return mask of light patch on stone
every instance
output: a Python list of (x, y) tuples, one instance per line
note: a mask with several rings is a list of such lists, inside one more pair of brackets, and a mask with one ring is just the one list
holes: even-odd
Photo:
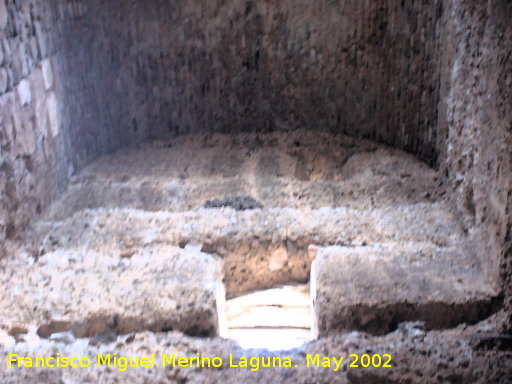
[(227, 338), (229, 333), (228, 328), (227, 307), (225, 286), (222, 282), (216, 284), (216, 307), (217, 313), (218, 333), (219, 337)]
[(271, 252), (269, 264), (269, 268), (271, 271), (275, 271), (279, 270), (283, 268), (288, 259), (288, 255), (287, 250), (283, 247), (281, 247), (276, 249)]
[(69, 178), (73, 176), (75, 173), (75, 168), (72, 163), (69, 163), (68, 168), (68, 176)]
[(30, 84), (28, 80), (24, 79), (19, 84), (17, 89), (21, 104), (22, 105), (24, 106), (30, 103), (32, 98), (31, 93)]
[(60, 119), (59, 118), (58, 103), (55, 94), (52, 92), (48, 97), (46, 103), (49, 121), (50, 129), (52, 136), (53, 137), (57, 136), (59, 132)]
[[(3, 93), (7, 91), (8, 87), (8, 76), (7, 72), (4, 68), (0, 68), (0, 93)], [(1, 57), (0, 58), (0, 63), (1, 61)]]
[(12, 135), (11, 139), (16, 141), (16, 151), (17, 155), (21, 156), (30, 155), (35, 151), (36, 145), (36, 140), (32, 125), (29, 121), (25, 121), (21, 120), (21, 113), (12, 113), (12, 122), (14, 130), (16, 133), (16, 135)]
[(48, 126), (47, 122), (48, 122), (46, 102), (44, 96), (42, 97), (35, 97), (35, 108), (36, 126), (36, 130), (38, 134), (47, 137)]
[(42, 69), (45, 88), (47, 90), (49, 90), (53, 85), (53, 76), (52, 67), (50, 59), (44, 59), (42, 63)]
[(9, 335), (8, 333), (1, 329), (0, 330), (0, 344), (5, 348), (12, 348), (16, 343), (15, 339), (14, 337)]
[(184, 249), (187, 251), (194, 252), (201, 252), (202, 248), (202, 244), (201, 243), (193, 242), (189, 242), (185, 247)]
[(5, 29), (5, 28), (7, 25), (7, 21), (8, 15), (6, 7), (5, 2), (4, 0), (0, 0), (0, 29)]
[(34, 153), (36, 149), (36, 139), (35, 134), (33, 131), (32, 123), (27, 122), (23, 124), (23, 134), (18, 136), (20, 143), (21, 150), (22, 154), (26, 155), (30, 155)]

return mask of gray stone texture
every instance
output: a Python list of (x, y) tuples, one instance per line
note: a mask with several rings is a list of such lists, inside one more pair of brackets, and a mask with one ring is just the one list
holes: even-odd
[(58, 36), (54, 27), (58, 21), (53, 11), (56, 1), (31, 0), (27, 1), (10, 1), (0, 0), (0, 252), (4, 251), (5, 239), (14, 239), (25, 229), (31, 218), (39, 214), (66, 186), (69, 152), (66, 148), (64, 135), (59, 135), (59, 120), (54, 118), (62, 113), (62, 99), (58, 81), (47, 82), (50, 78), (55, 77), (58, 72), (55, 66), (51, 64), (58, 51)]
[(87, 11), (83, 17), (74, 21), (64, 37), (66, 55), (64, 74), (78, 82), (80, 102), (71, 104), (71, 132), (73, 139), (85, 141), (76, 155), (81, 162), (103, 146), (149, 136), (158, 137), (194, 132), (198, 130), (230, 132), (302, 128), (335, 130), (354, 136), (376, 140), (409, 150), (428, 162), (434, 163), (436, 158), (436, 127), (440, 77), (440, 42), (444, 7), (442, 1), (363, 2), (359, 1), (319, 1), (301, 0), (292, 2), (220, 1), (181, 2), (153, 0), (138, 2), (92, 0), (87, 2)]
[(466, 244), (443, 248), (427, 244), (415, 245), (399, 243), (389, 243), (360, 247), (327, 247), (318, 249), (312, 266), (311, 284), (315, 321), (315, 334), (323, 336), (330, 333), (358, 330), (376, 334), (385, 334), (395, 329), (398, 324), (405, 322), (420, 321), (424, 322), (426, 329), (452, 328), (461, 323), (477, 323), (492, 314), (501, 303), (494, 301), (500, 291), (497, 285), (482, 278), (481, 268), (471, 248)]
[(359, 2), (300, 1), (291, 6), (287, 3), (206, 1), (190, 3), (151, 0), (146, 2), (49, 0), (3, 1), (0, 11), (0, 89), (2, 108), (1, 156), (2, 178), (0, 239), (16, 237), (32, 217), (44, 211), (50, 200), (63, 190), (69, 176), (100, 154), (149, 137), (162, 137), (198, 131), (256, 131), (288, 128), (327, 129), (384, 142), (411, 151), (432, 164), (436, 160), (435, 133), (439, 87), (439, 39), (443, 10), (442, 2), (410, 1), (372, 5)]
[(76, 337), (92, 337), (109, 332), (120, 334), (143, 331), (164, 332), (175, 330), (195, 336), (217, 336), (224, 321), (218, 317), (224, 310), (225, 294), (222, 282), (220, 258), (196, 251), (184, 250), (169, 246), (150, 246), (136, 251), (111, 249), (100, 252), (91, 251), (86, 248), (62, 250), (47, 255), (37, 263), (0, 273), (1, 285), (15, 287), (0, 298), (2, 326), (11, 329), (36, 327), (39, 337), (48, 338), (57, 333), (70, 332)]
[(446, 140), (444, 168), (449, 180), (452, 199), (467, 222), (468, 227), (476, 225), (481, 237), (479, 254), (490, 275), (496, 276), (499, 270), (504, 283), (503, 288), (510, 298), (512, 293), (512, 107), (512, 62), (510, 55), (512, 44), (512, 5), (511, 1), (495, 0), (487, 2), (458, 0), (452, 2), (450, 13), (450, 39), (445, 43), (452, 59), (447, 79), (449, 83), (447, 97), (447, 127), (441, 126), (440, 133)]
[[(489, 280), (500, 277), (506, 305), (504, 309), (478, 325), (437, 332), (397, 331), (380, 339), (357, 335), (349, 343), (342, 334), (317, 341), (304, 348), (310, 352), (335, 353), (376, 351), (393, 353), (398, 364), (394, 370), (361, 369), (334, 376), (330, 372), (313, 370), (245, 372), (227, 370), (154, 372), (135, 373), (132, 381), (202, 382), (206, 373), (215, 375), (211, 382), (279, 382), (424, 383), (431, 377), (434, 382), (510, 382), (510, 346), (512, 282), (512, 152), (512, 62), (509, 55), (512, 44), (512, 3), (506, 0), (368, 1), (297, 0), (293, 2), (219, 1), (184, 2), (156, 0), (140, 1), (0, 0), (0, 258), (4, 258), (9, 240), (16, 240), (33, 218), (39, 216), (64, 189), (73, 174), (99, 155), (147, 138), (161, 138), (199, 131), (216, 132), (265, 131), (300, 128), (329, 130), (378, 141), (406, 150), (428, 163), (438, 166), (447, 188), (446, 199), (457, 207), (468, 234), (479, 242), (474, 251)], [(186, 354), (192, 347), (207, 353), (232, 351), (232, 345), (220, 340), (202, 341), (175, 334), (138, 334), (135, 341), (110, 346), (126, 353), (154, 348), (158, 344)], [(56, 382), (77, 380), (76, 372), (41, 371), (1, 373), (5, 382)], [(116, 371), (103, 371), (96, 377), (82, 371), (78, 381), (120, 382)], [(54, 353), (55, 344), (28, 333), (16, 338), (35, 337), (42, 353)], [(7, 350), (20, 352), (34, 344), (17, 342), (0, 352), (3, 360)], [(92, 345), (85, 348), (91, 355), (98, 352)]]

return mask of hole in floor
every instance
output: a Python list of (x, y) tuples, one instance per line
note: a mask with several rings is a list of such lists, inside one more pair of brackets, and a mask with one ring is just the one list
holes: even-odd
[(312, 320), (310, 296), (310, 289), (308, 284), (302, 285), (291, 285), (255, 292), (227, 300), (226, 306), (227, 318), (227, 338), (234, 340), (243, 348), (248, 349), (253, 348), (273, 350), (287, 350), (299, 347), (312, 339)]

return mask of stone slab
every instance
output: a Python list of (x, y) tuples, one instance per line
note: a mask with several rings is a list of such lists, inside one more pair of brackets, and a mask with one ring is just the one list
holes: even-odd
[(407, 321), (425, 321), (427, 329), (439, 329), (453, 327), (460, 323), (475, 323), (489, 316), (495, 309), (495, 298), (498, 294), (498, 290), (484, 279), (484, 275), (471, 252), (459, 246), (443, 248), (425, 245), (420, 248), (398, 244), (387, 244), (371, 246), (343, 247), (338, 246), (319, 248), (312, 266), (311, 285), (314, 313), (314, 330), (317, 335), (323, 335), (332, 332), (360, 330), (375, 334), (383, 334), (394, 330), (399, 323)]
[(90, 337), (106, 332), (121, 334), (148, 330), (157, 332), (175, 330), (197, 336), (212, 336), (221, 333), (219, 324), (225, 324), (218, 316), (222, 316), (225, 297), (222, 281), (220, 259), (209, 254), (187, 251), (167, 246), (144, 247), (133, 254), (101, 253), (83, 249), (61, 250), (48, 254), (37, 263), (0, 277), (3, 286), (11, 287), (1, 298), (0, 318), (4, 327), (37, 325), (39, 336), (48, 337), (55, 333), (71, 331), (77, 337)]
[(202, 244), (203, 251), (223, 255), (225, 281), (228, 295), (235, 295), (253, 290), (270, 288), (280, 284), (303, 283), (308, 281), (312, 257), (308, 251), (309, 244), (327, 245), (359, 245), (393, 241), (407, 243), (432, 243), (444, 246), (456, 243), (464, 234), (455, 217), (444, 203), (427, 204), (421, 203), (408, 206), (368, 209), (334, 208), (308, 209), (283, 208), (236, 211), (230, 208), (214, 209), (203, 209), (185, 212), (151, 212), (129, 209), (100, 209), (81, 211), (71, 217), (60, 222), (51, 221), (41, 224), (33, 238), (37, 240), (33, 251), (42, 254), (64, 248), (86, 247), (101, 250), (113, 243), (122, 248), (129, 250), (153, 244), (184, 245), (191, 243)]

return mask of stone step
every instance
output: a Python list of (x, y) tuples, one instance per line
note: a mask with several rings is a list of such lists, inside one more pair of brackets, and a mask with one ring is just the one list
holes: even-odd
[(369, 208), (373, 206), (404, 205), (420, 202), (430, 202), (438, 198), (438, 179), (436, 172), (410, 155), (397, 150), (337, 135), (294, 131), (287, 134), (252, 134), (216, 135), (191, 135), (167, 141), (152, 141), (102, 156), (73, 176), (69, 190), (50, 209), (50, 217), (62, 219), (82, 209), (123, 207), (150, 210), (186, 211), (200, 208), (208, 199), (223, 198), (228, 195), (248, 195), (262, 203), (264, 207), (319, 208), (325, 206), (347, 206), (359, 208)]
[(499, 291), (496, 286), (485, 279), (479, 264), (469, 245), (440, 248), (432, 245), (419, 248), (396, 243), (383, 245), (348, 247), (334, 246), (317, 249), (311, 272), (311, 288), (314, 310), (314, 334), (321, 335), (336, 332), (359, 330), (375, 334), (384, 334), (395, 329), (399, 323), (407, 321), (423, 321), (428, 329), (440, 329), (453, 327), (461, 323), (473, 324), (487, 317), (497, 309)]
[(218, 257), (199, 252), (187, 251), (175, 247), (163, 246), (149, 246), (140, 249), (132, 255), (121, 257), (117, 254), (81, 249), (60, 250), (46, 255), (38, 262), (22, 269), (4, 268), (0, 279), (2, 286), (11, 287), (0, 298), (0, 321), (5, 329), (25, 328), (29, 325), (37, 325), (40, 337), (49, 337), (53, 334), (70, 331), (77, 337), (91, 337), (107, 332), (122, 334), (149, 330), (154, 332), (175, 330), (198, 336), (213, 336), (222, 333), (225, 296), (221, 272), (221, 262)]
[(123, 255), (130, 255), (142, 247), (153, 244), (185, 245), (191, 242), (201, 244), (204, 252), (222, 254), (226, 288), (230, 296), (258, 289), (270, 288), (279, 284), (302, 283), (308, 281), (312, 255), (308, 253), (309, 244), (334, 245), (372, 244), (381, 242), (430, 243), (442, 246), (458, 243), (464, 234), (456, 219), (444, 203), (421, 203), (407, 206), (369, 209), (342, 208), (302, 209), (262, 209), (246, 211), (236, 211), (230, 208), (214, 209), (203, 209), (185, 212), (151, 212), (128, 209), (99, 209), (82, 211), (63, 221), (40, 223), (32, 238), (37, 239), (33, 252), (38, 256), (59, 249), (84, 247), (101, 251), (112, 246)]

